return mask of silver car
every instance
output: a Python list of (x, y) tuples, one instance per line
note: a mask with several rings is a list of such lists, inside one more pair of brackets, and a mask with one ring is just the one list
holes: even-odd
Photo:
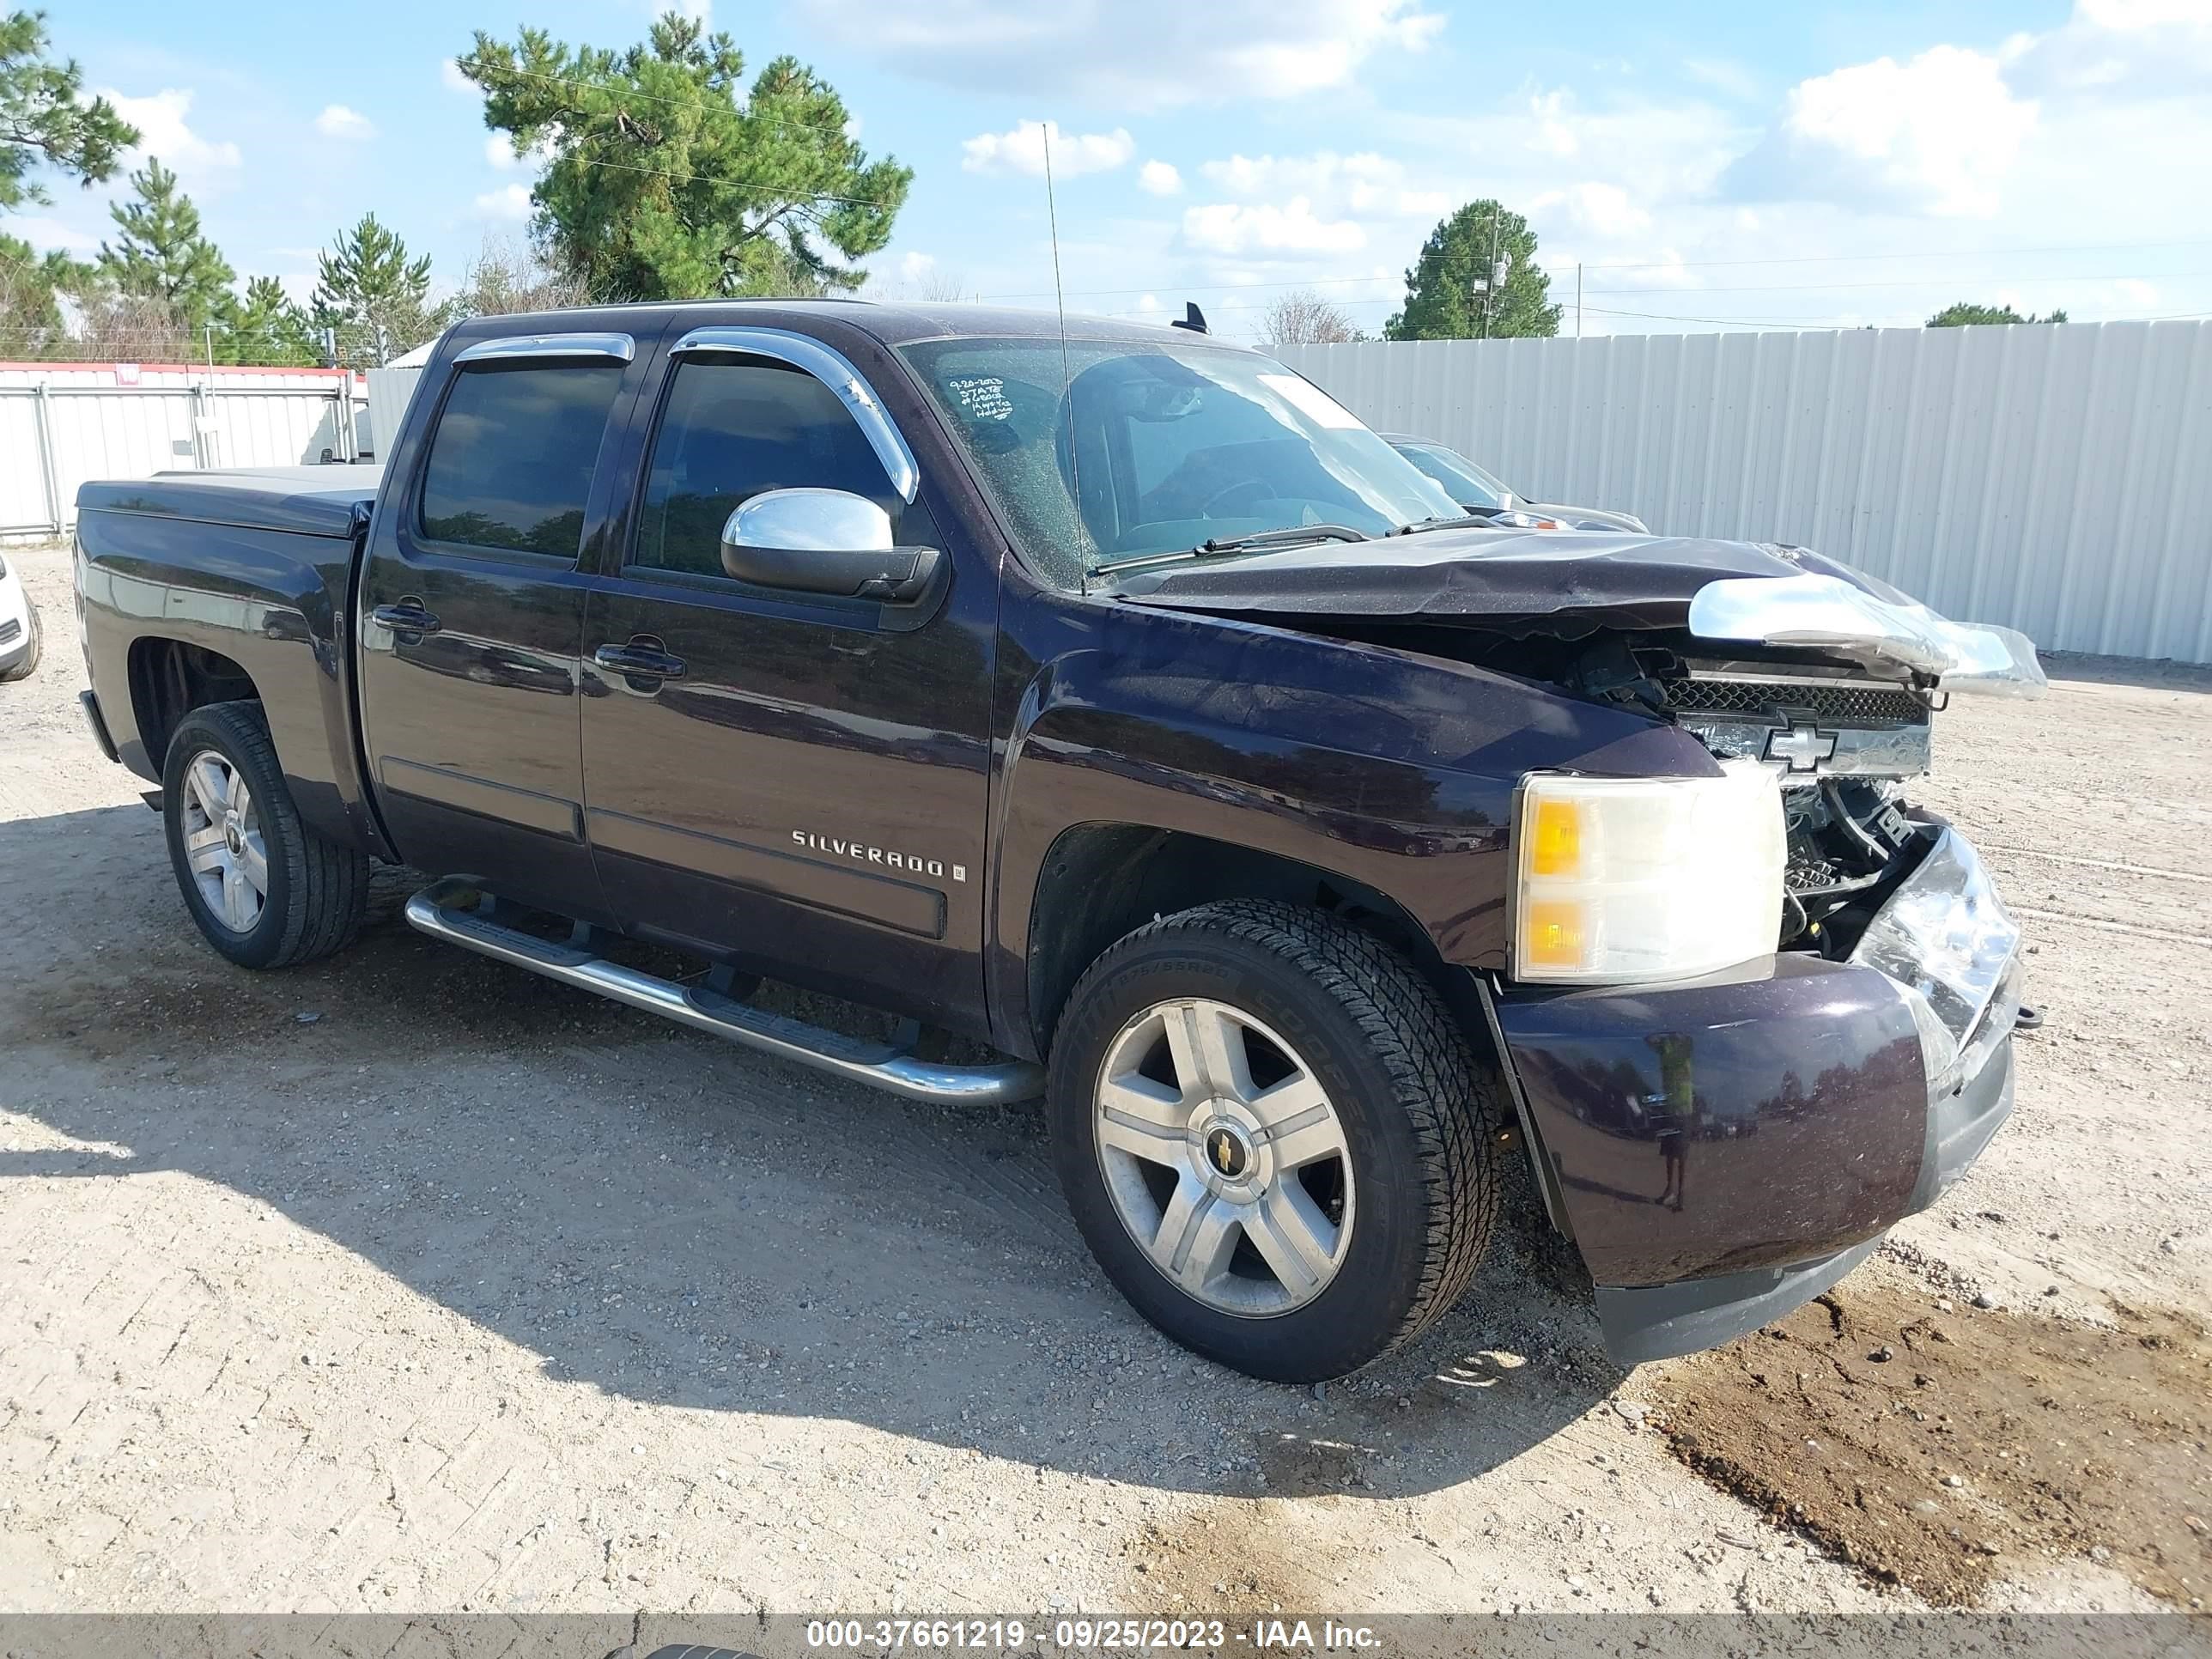
[(29, 678), (40, 659), (40, 633), (37, 614), (18, 574), (0, 555), (0, 681), (15, 681)]
[(1448, 446), (1411, 435), (1383, 434), (1384, 439), (1426, 475), (1445, 487), (1464, 510), (1490, 518), (1495, 523), (1518, 528), (1608, 531), (1649, 534), (1649, 526), (1633, 514), (1601, 509), (1527, 501), (1482, 466)]

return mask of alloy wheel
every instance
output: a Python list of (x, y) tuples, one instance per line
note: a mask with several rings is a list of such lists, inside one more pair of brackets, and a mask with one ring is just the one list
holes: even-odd
[(193, 755), (184, 773), (182, 827), (187, 865), (210, 913), (228, 930), (240, 934), (251, 932), (259, 921), (267, 901), (269, 881), (267, 851), (258, 808), (240, 770), (221, 752), (210, 749)]
[(1345, 1131), (1334, 1103), (1310, 1066), (1281, 1037), (1253, 1016), (1218, 1000), (1181, 999), (1152, 1005), (1126, 1024), (1108, 1048), (1095, 1090), (1094, 1133), (1106, 1187), (1119, 1219), (1158, 1269), (1195, 1300), (1223, 1312), (1261, 1318), (1294, 1311), (1322, 1293), (1344, 1261), (1354, 1223), (1354, 1183)]

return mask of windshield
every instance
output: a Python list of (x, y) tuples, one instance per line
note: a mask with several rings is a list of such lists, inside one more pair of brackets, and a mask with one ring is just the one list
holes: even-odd
[(1072, 583), (1099, 566), (1304, 526), (1338, 526), (1370, 536), (1461, 511), (1452, 496), (1319, 389), (1264, 356), (1199, 344), (971, 337), (925, 343), (902, 349), (1042, 574)]
[(1419, 469), (1444, 487), (1456, 502), (1469, 509), (1510, 507), (1513, 501), (1513, 492), (1501, 481), (1467, 457), (1441, 445), (1404, 442), (1395, 447)]

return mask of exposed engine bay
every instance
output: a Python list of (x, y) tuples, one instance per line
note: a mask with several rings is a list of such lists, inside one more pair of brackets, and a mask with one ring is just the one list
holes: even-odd
[(1752, 758), (1765, 763), (1779, 774), (1788, 843), (1781, 945), (1847, 955), (1863, 923), (1891, 885), (1906, 875), (1929, 837), (1928, 826), (1909, 816), (1902, 784), (1931, 769), (1933, 717), (1947, 699), (1917, 675), (1885, 678), (1865, 668), (1839, 666), (1777, 654), (1722, 659), (1616, 636), (1585, 645), (1561, 679), (1581, 695), (1639, 708), (1674, 722), (1720, 758)]

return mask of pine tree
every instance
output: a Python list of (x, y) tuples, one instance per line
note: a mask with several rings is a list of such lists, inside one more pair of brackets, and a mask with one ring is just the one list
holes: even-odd
[(42, 161), (88, 185), (111, 177), (125, 151), (141, 137), (105, 98), (82, 99), (81, 71), (75, 60), (49, 61), (44, 13), (16, 10), (0, 19), (0, 209), (51, 199), (27, 174)]
[(913, 175), (891, 158), (872, 161), (850, 135), (847, 110), (835, 90), (792, 57), (777, 58), (746, 85), (744, 58), (729, 36), (672, 13), (653, 24), (647, 41), (622, 52), (554, 42), (544, 31), (526, 27), (512, 45), (480, 33), (458, 67), (485, 92), (485, 125), (508, 135), (518, 151), (549, 156), (534, 191), (535, 228), (553, 265), (603, 300), (836, 291), (858, 286), (866, 273), (845, 263), (884, 247)]
[(436, 336), (450, 319), (446, 307), (431, 304), (428, 255), (410, 258), (404, 240), (369, 213), (319, 258), (319, 281), (310, 301), (308, 319), (313, 329), (336, 331), (341, 362), (379, 364)]
[(1484, 199), (1467, 204), (1438, 224), (1421, 249), (1415, 268), (1407, 271), (1405, 307), (1385, 324), (1385, 338), (1397, 340), (1554, 336), (1562, 308), (1548, 302), (1548, 278), (1535, 262), (1537, 239), (1522, 216), (1506, 210), (1495, 200)]
[(197, 331), (216, 320), (229, 301), (235, 273), (216, 247), (204, 235), (197, 208), (178, 188), (176, 175), (149, 157), (145, 167), (130, 177), (137, 200), (114, 205), (110, 211), (120, 231), (116, 245), (103, 243), (96, 263), (101, 276), (124, 295), (157, 301), (167, 307), (179, 327)]
[(319, 346), (305, 312), (291, 300), (276, 277), (257, 276), (249, 280), (243, 299), (232, 304), (216, 345), (220, 360), (231, 363), (278, 366), (313, 366), (320, 361)]

